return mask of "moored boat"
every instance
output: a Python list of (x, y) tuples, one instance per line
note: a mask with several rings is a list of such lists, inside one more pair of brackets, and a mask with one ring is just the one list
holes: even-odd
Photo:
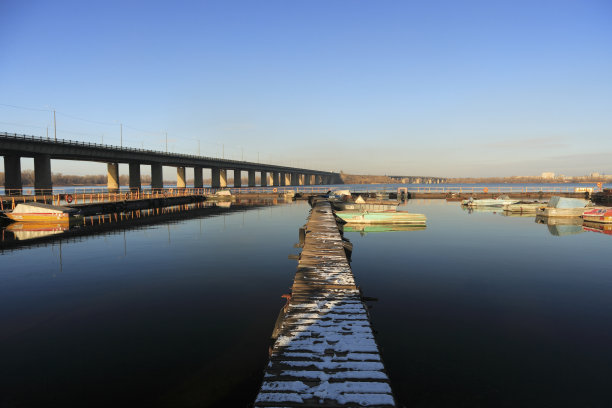
[(426, 216), (423, 214), (417, 214), (404, 211), (379, 211), (375, 212), (349, 211), (337, 211), (336, 214), (348, 223), (357, 224), (388, 224), (419, 225), (423, 226), (426, 225)]
[(612, 223), (612, 208), (592, 208), (594, 209), (589, 209), (583, 212), (582, 217), (584, 221), (603, 223)]
[(538, 208), (547, 207), (547, 202), (532, 201), (530, 202), (524, 201), (520, 201), (512, 204), (507, 204), (502, 206), (503, 210), (507, 212), (518, 213), (524, 213), (535, 214)]
[(232, 195), (230, 190), (220, 190), (211, 195), (207, 195), (206, 197), (206, 201), (219, 202), (227, 202), (236, 201), (236, 196)]
[(10, 212), (5, 212), (5, 215), (13, 221), (45, 223), (45, 222), (62, 223), (68, 223), (82, 219), (79, 210), (70, 207), (58, 206), (41, 203), (20, 203)]
[(464, 200), (460, 203), (464, 206), (473, 207), (485, 206), (483, 207), (502, 207), (503, 205), (512, 204), (520, 201), (516, 199), (511, 199), (507, 196), (500, 196), (500, 197), (489, 199), (475, 199), (472, 197), (466, 200)]
[(591, 203), (589, 200), (554, 196), (550, 200), (546, 207), (539, 208), (535, 211), (537, 215), (548, 217), (578, 217), (582, 216), (586, 208), (591, 207)]
[(332, 203), (335, 209), (342, 211), (370, 211), (368, 212), (377, 211), (396, 211), (400, 203), (395, 200), (364, 199), (364, 198), (360, 196), (352, 202), (352, 200), (338, 201)]

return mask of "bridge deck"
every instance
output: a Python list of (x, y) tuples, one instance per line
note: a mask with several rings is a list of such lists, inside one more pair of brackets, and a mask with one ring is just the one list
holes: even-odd
[(329, 202), (321, 200), (314, 203), (306, 228), (304, 244), (292, 290), (292, 295), (275, 330), (276, 340), (271, 350), (270, 361), (266, 369), (263, 383), (255, 402), (255, 407), (301, 407), (316, 406), (337, 407), (360, 406), (396, 406), (391, 389), (369, 321), (369, 316), (354, 281), (337, 223)]

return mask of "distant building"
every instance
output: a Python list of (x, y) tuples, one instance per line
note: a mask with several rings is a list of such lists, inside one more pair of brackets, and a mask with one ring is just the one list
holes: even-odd
[(601, 177), (600, 173), (596, 172), (594, 172), (590, 174), (590, 177), (594, 178)]
[(541, 175), (542, 178), (545, 179), (554, 179), (555, 177), (555, 173), (553, 172), (543, 172)]

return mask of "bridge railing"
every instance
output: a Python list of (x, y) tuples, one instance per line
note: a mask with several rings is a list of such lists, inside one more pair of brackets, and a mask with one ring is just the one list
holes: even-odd
[(83, 147), (101, 148), (113, 150), (120, 152), (129, 152), (164, 155), (181, 158), (204, 160), (209, 160), (220, 161), (226, 164), (247, 165), (260, 165), (267, 168), (274, 168), (279, 170), (296, 171), (303, 171), (318, 174), (323, 173), (332, 174), (328, 172), (321, 172), (305, 169), (293, 168), (274, 165), (269, 165), (244, 161), (204, 156), (192, 155), (180, 153), (171, 153), (157, 150), (143, 149), (95, 143), (96, 142), (85, 142), (62, 139), (53, 139), (45, 137), (36, 136), (14, 133), (0, 132), (0, 138), (19, 140), (27, 140), (51, 144), (58, 144)]

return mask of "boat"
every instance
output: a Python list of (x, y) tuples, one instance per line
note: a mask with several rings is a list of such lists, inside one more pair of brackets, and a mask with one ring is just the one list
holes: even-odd
[(535, 214), (538, 208), (547, 207), (548, 202), (532, 201), (521, 201), (511, 204), (506, 204), (502, 206), (503, 210), (507, 212), (514, 213), (524, 213)]
[(332, 203), (335, 209), (342, 211), (396, 211), (400, 203), (395, 200), (364, 199), (362, 196), (358, 196), (354, 201), (349, 200), (345, 201), (337, 201)]
[(420, 226), (426, 226), (426, 216), (423, 214), (417, 214), (404, 211), (378, 211), (374, 212), (362, 211), (337, 211), (336, 215), (348, 223), (353, 224), (398, 224)]
[(350, 190), (337, 190), (329, 191), (326, 197), (330, 199), (330, 201), (339, 200), (344, 200), (346, 196), (347, 197), (351, 198), (351, 194)]
[(236, 197), (232, 195), (230, 190), (220, 190), (211, 195), (207, 195), (206, 197), (206, 201), (220, 202), (224, 202), (235, 201)]
[(461, 205), (469, 207), (477, 207), (481, 206), (488, 207), (501, 207), (508, 204), (513, 204), (519, 201), (515, 199), (511, 199), (506, 195), (500, 196), (496, 198), (488, 199), (475, 199), (471, 196), (469, 199), (461, 201)]
[(602, 223), (612, 223), (612, 208), (607, 207), (605, 208), (597, 208), (589, 209), (583, 212), (582, 217), (584, 221)]
[(39, 223), (52, 222), (68, 223), (79, 220), (82, 218), (79, 210), (71, 207), (59, 206), (41, 203), (30, 202), (18, 204), (11, 212), (5, 212), (5, 215), (13, 221), (26, 222), (35, 222)]
[(536, 209), (536, 215), (548, 217), (578, 217), (582, 216), (586, 208), (590, 207), (593, 205), (589, 200), (583, 199), (552, 196), (547, 206)]

